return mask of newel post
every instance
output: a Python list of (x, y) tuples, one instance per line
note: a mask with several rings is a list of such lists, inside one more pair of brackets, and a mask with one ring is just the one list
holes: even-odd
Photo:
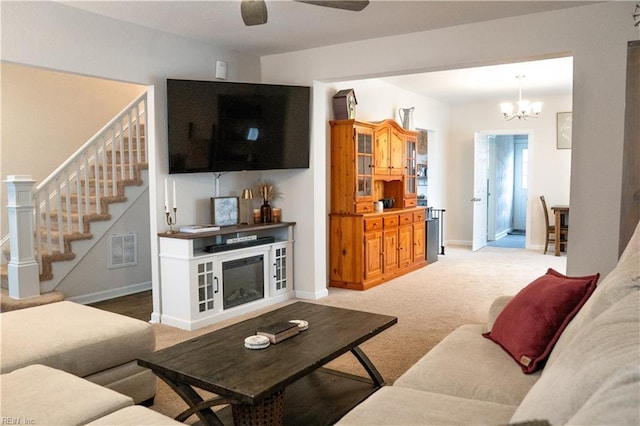
[(10, 246), (10, 260), (8, 266), (9, 296), (18, 299), (40, 296), (39, 267), (34, 257), (33, 218), (34, 209), (32, 188), (35, 181), (29, 175), (9, 175), (6, 180), (8, 199), (8, 215)]

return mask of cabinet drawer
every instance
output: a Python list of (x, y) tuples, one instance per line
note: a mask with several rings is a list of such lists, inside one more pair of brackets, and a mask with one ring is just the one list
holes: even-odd
[(404, 199), (404, 207), (407, 208), (413, 207), (417, 206), (417, 199), (414, 198)]
[(399, 215), (400, 219), (400, 225), (404, 225), (413, 223), (413, 213), (403, 213)]
[(355, 207), (356, 213), (372, 213), (374, 210), (373, 202), (358, 202), (360, 203), (356, 203)]
[(421, 222), (425, 221), (425, 211), (420, 211), (418, 212), (414, 212), (413, 215), (413, 222)]
[(364, 220), (364, 228), (365, 232), (368, 231), (377, 230), (381, 230), (383, 226), (383, 222), (381, 217), (376, 217), (378, 218), (369, 218)]
[(390, 216), (385, 216), (384, 219), (384, 226), (385, 228), (398, 226), (399, 220), (398, 222), (398, 217), (397, 215), (394, 215)]

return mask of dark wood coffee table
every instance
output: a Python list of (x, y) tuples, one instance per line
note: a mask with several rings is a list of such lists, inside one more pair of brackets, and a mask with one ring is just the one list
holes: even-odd
[[(259, 316), (156, 352), (138, 360), (139, 365), (149, 368), (184, 399), (189, 408), (175, 419), (183, 421), (193, 414), (197, 415), (203, 424), (231, 424), (231, 410), (227, 408), (215, 412), (210, 407), (222, 404), (230, 404), (240, 410), (256, 408), (282, 395), (283, 417), (278, 422), (294, 425), (331, 425), (384, 384), (383, 378), (358, 345), (397, 323), (396, 317), (302, 302), (296, 302)], [(309, 329), (291, 338), (262, 350), (251, 350), (244, 347), (244, 340), (263, 325), (295, 319), (308, 320)], [(358, 359), (369, 377), (362, 377), (322, 368), (328, 362), (349, 351)], [(219, 396), (206, 401), (196, 392), (195, 387), (214, 393)]]

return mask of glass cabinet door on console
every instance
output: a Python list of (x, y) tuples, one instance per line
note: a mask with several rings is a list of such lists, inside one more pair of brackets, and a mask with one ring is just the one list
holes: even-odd
[(216, 275), (217, 274), (214, 268), (214, 263), (211, 259), (206, 261), (198, 262), (195, 264), (197, 289), (197, 313), (203, 313), (209, 311), (216, 312), (221, 310), (220, 283)]
[(273, 244), (271, 251), (272, 278), (271, 281), (271, 296), (288, 292), (292, 276), (291, 243)]

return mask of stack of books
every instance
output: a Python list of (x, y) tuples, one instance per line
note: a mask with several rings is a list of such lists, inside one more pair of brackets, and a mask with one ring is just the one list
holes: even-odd
[(179, 231), (187, 233), (196, 233), (209, 232), (213, 231), (220, 230), (220, 226), (209, 224), (203, 224), (201, 225), (186, 225), (180, 226)]
[(271, 343), (275, 344), (295, 335), (298, 334), (299, 330), (298, 324), (286, 321), (265, 326), (258, 330), (256, 334), (268, 337)]

